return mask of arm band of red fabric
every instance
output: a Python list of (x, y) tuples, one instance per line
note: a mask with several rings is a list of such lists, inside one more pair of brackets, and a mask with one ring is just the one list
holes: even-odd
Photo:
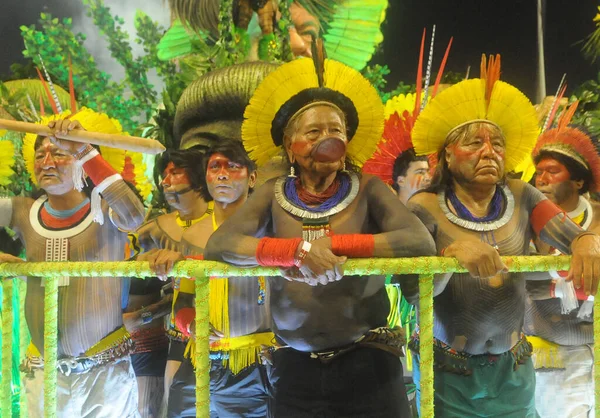
[(83, 164), (83, 168), (86, 174), (90, 177), (92, 181), (95, 185), (99, 185), (103, 180), (115, 174), (118, 174), (117, 171), (104, 160), (101, 155), (97, 155), (88, 161)]
[(189, 337), (190, 335), (189, 329), (191, 324), (195, 319), (196, 314), (194, 308), (181, 308), (175, 316), (175, 323), (177, 327), (182, 333), (184, 336)]
[[(533, 228), (536, 235), (539, 236), (542, 230), (550, 220), (560, 213), (564, 213), (560, 208), (549, 200), (547, 199), (541, 201), (536, 205), (531, 214), (530, 218), (530, 222)], [(565, 213), (565, 218), (568, 216)]]
[(185, 256), (185, 259), (198, 260), (204, 260), (203, 254), (199, 254), (201, 255), (191, 255)]
[(294, 267), (295, 255), (299, 245), (303, 240), (300, 238), (292, 238), (288, 239), (272, 238), (265, 237), (260, 240), (256, 250), (256, 259), (258, 264), (262, 266), (283, 267)]
[(350, 258), (368, 258), (373, 256), (375, 243), (374, 242), (374, 235), (370, 234), (343, 234), (341, 235), (335, 235), (331, 236), (331, 241), (332, 251), (335, 255), (342, 256), (346, 256)]

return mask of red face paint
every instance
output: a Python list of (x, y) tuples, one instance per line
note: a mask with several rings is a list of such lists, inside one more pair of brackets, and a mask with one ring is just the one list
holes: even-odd
[(49, 139), (45, 139), (35, 152), (34, 157), (34, 174), (40, 186), (48, 192), (55, 194), (60, 194), (69, 191), (73, 188), (72, 177), (72, 166), (74, 159), (72, 155), (66, 151), (59, 148), (55, 145), (51, 143)]
[(496, 183), (502, 177), (504, 170), (504, 156), (505, 150), (504, 139), (499, 134), (495, 133), (487, 126), (482, 126), (474, 134), (462, 139), (448, 147), (450, 159), (449, 163), (450, 169), (456, 177), (460, 177), (469, 182), (489, 182)]
[(548, 199), (559, 206), (565, 204), (569, 206), (569, 202), (578, 201), (579, 190), (571, 180), (571, 176), (568, 170), (563, 164), (556, 160), (551, 158), (544, 158), (536, 166), (536, 173), (535, 182), (536, 188), (542, 192)]
[(557, 160), (549, 158), (541, 160), (536, 166), (536, 187), (540, 187), (546, 185), (551, 185), (561, 183), (570, 180), (570, 174), (567, 168)]
[(305, 111), (296, 122), (296, 128), (294, 133), (291, 137), (291, 143), (289, 147), (290, 158), (293, 158), (302, 167), (309, 170), (315, 162), (323, 162), (324, 164), (337, 163), (340, 165), (345, 156), (345, 148), (342, 152), (338, 147), (323, 147), (324, 150), (331, 148), (333, 154), (330, 162), (323, 153), (318, 153), (315, 160), (312, 154), (317, 145), (323, 143), (327, 140), (340, 140), (344, 147), (348, 142), (346, 135), (346, 129), (342, 118), (338, 111), (329, 106), (316, 106)]
[(247, 167), (233, 161), (219, 153), (214, 153), (209, 159), (207, 166), (206, 179), (209, 192), (214, 200), (223, 203), (232, 203), (236, 201), (247, 194), (249, 187), (249, 175)]
[(172, 163), (174, 162), (169, 162), (162, 175), (163, 179), (161, 183), (164, 188), (170, 188), (170, 186), (184, 185), (188, 186), (191, 184), (189, 178), (185, 169), (177, 167)]

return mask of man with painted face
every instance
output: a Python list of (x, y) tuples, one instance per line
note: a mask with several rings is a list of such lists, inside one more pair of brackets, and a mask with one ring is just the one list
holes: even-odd
[[(211, 330), (210, 344), (211, 370), (210, 405), (211, 417), (226, 417), (269, 416), (268, 404), (269, 394), (266, 372), (258, 357), (261, 347), (272, 345), (273, 334), (269, 332), (268, 294), (265, 277), (211, 278), (209, 303)], [(233, 216), (246, 201), (249, 193), (256, 181), (256, 165), (249, 158), (241, 142), (229, 140), (217, 143), (207, 151), (204, 160), (208, 190), (214, 200), (214, 211), (212, 217), (195, 225), (187, 230), (183, 237), (185, 252), (189, 254), (202, 255), (208, 239), (225, 220)], [(193, 336), (189, 346), (190, 356), (186, 358), (174, 378), (169, 397), (168, 417), (195, 417), (195, 377), (193, 357)], [(195, 335), (195, 321), (194, 299), (192, 294), (180, 294), (175, 307), (177, 326), (188, 336)], [(170, 253), (174, 260), (180, 259), (182, 255)], [(193, 294), (193, 280), (188, 283)]]
[[(363, 164), (374, 151), (383, 129), (383, 106), (374, 88), (358, 72), (332, 60), (316, 61), (301, 59), (283, 65), (268, 76), (257, 89), (246, 111), (242, 133), (245, 146), (260, 166), (283, 148), (290, 164), (290, 175), (270, 180), (254, 193), (234, 217), (230, 218), (210, 237), (204, 258), (242, 265), (278, 266), (282, 276), (269, 278), (273, 329), (279, 346), (272, 354), (273, 371), (270, 377), (274, 392), (273, 414), (277, 417), (352, 416), (407, 417), (409, 412), (400, 359), (403, 335), (386, 327), (390, 307), (383, 276), (345, 277), (342, 266), (348, 257), (397, 257), (431, 255), (433, 244), (421, 223), (400, 204), (385, 184), (375, 177), (360, 174), (350, 162)], [(301, 83), (280, 85), (289, 79), (305, 80)], [(412, 240), (413, 236), (424, 236), (422, 240)]]
[[(559, 274), (552, 272), (553, 277), (540, 281), (528, 281), (527, 286), (530, 297), (527, 302), (525, 329), (534, 348), (534, 365), (536, 369), (536, 410), (542, 418), (559, 416), (564, 417), (592, 416), (594, 412), (593, 349), (593, 303), (582, 289), (576, 289)], [(568, 122), (563, 116), (557, 128), (548, 130), (541, 135), (532, 154), (536, 168), (535, 185), (547, 198), (557, 205), (574, 221), (587, 231), (597, 231), (600, 226), (598, 215), (600, 211), (597, 204), (590, 201), (584, 195), (590, 191), (595, 192), (600, 188), (600, 158), (593, 139), (579, 128), (567, 126)], [(561, 254), (543, 243), (537, 243), (538, 251), (544, 254)]]
[(400, 201), (405, 205), (413, 194), (421, 190), (425, 189), (430, 185), (431, 179), (429, 171), (429, 163), (426, 156), (416, 156), (412, 148), (399, 155), (394, 162), (393, 171), (393, 179), (395, 180), (392, 186), (397, 193)]
[[(120, 230), (133, 230), (143, 221), (144, 207), (133, 191), (92, 146), (68, 140), (42, 137), (29, 134), (24, 139), (23, 150), (28, 170), (43, 193), (39, 199), (17, 197), (0, 199), (0, 225), (12, 228), (25, 246), (27, 262), (53, 261), (123, 261), (123, 248), (127, 240), (127, 233)], [(122, 282), (115, 277), (93, 278), (67, 277), (58, 279), (58, 339), (57, 416), (110, 416), (139, 417), (137, 409), (137, 386), (129, 355), (132, 345), (129, 335), (123, 326), (121, 307)], [(28, 277), (25, 313), (31, 337), (31, 344), (22, 368), (24, 386), (27, 396), (29, 417), (44, 417), (43, 393), (44, 303), (44, 278)], [(57, 134), (66, 135), (73, 129), (83, 129), (75, 114), (71, 119), (57, 119), (48, 123), (48, 127)], [(86, 119), (97, 127), (109, 120), (106, 116), (85, 110)], [(83, 187), (80, 168), (88, 177), (88, 188)], [(17, 262), (12, 256), (1, 255), (0, 261)]]
[[(435, 417), (479, 416), (524, 418), (536, 416), (534, 401), (535, 376), (531, 359), (531, 346), (522, 333), (525, 307), (525, 274), (508, 272), (499, 255), (527, 255), (533, 232), (546, 243), (573, 255), (570, 274), (575, 284), (592, 293), (597, 292), (600, 263), (600, 237), (584, 230), (564, 216), (563, 212), (536, 189), (519, 180), (506, 180), (504, 175), (524, 159), (536, 140), (538, 131), (535, 109), (524, 95), (511, 85), (498, 80), (500, 69), (499, 55), (487, 67), (484, 55), (481, 79), (466, 80), (443, 91), (421, 112), (412, 132), (416, 154), (437, 152), (439, 161), (431, 188), (412, 197), (408, 205), (427, 226), (434, 238), (440, 255), (456, 258), (469, 272), (443, 275), (435, 279), (434, 319)], [(417, 335), (410, 344), (418, 359), (419, 340)], [(408, 299), (419, 290), (406, 287), (403, 292)], [(415, 365), (415, 382), (419, 382), (418, 361)]]
[[(196, 178), (204, 178), (205, 172), (199, 155), (193, 155), (188, 152), (198, 147), (204, 150), (223, 141), (234, 140), (241, 140), (241, 127), (244, 111), (254, 90), (267, 73), (276, 68), (276, 64), (261, 62), (248, 62), (209, 72), (191, 83), (184, 91), (178, 103), (174, 123), (174, 145), (183, 150), (176, 152), (183, 158), (190, 157), (185, 165), (193, 186)], [(176, 343), (172, 337), (165, 381), (166, 398), (169, 392), (172, 378), (181, 364), (187, 338), (181, 333), (187, 329), (178, 329), (175, 324), (175, 315), (172, 311), (170, 333), (177, 339), (186, 340), (182, 343)], [(175, 279), (176, 287), (174, 292), (173, 311), (178, 299), (189, 300), (194, 292), (193, 281), (185, 279)], [(160, 261), (156, 268), (172, 266), (172, 260), (167, 257), (158, 260), (155, 255), (153, 261)], [(180, 246), (169, 245), (162, 247), (186, 253), (188, 249), (182, 241)], [(205, 221), (212, 225), (211, 216), (206, 216)], [(172, 195), (166, 195), (176, 205)], [(166, 269), (162, 268), (158, 273), (165, 274)], [(210, 195), (206, 192), (206, 199), (210, 199)], [(166, 170), (166, 162), (162, 168)], [(170, 187), (166, 190), (175, 190)]]
[[(212, 212), (212, 202), (207, 194), (204, 174), (198, 163), (203, 157), (203, 151), (199, 146), (186, 150), (168, 150), (159, 159), (156, 168), (161, 174), (161, 186), (164, 197), (172, 212), (153, 219), (140, 227), (132, 239), (136, 252), (143, 251), (136, 258), (141, 261), (155, 259), (155, 254), (161, 249), (183, 251), (182, 236), (188, 228), (204, 219), (209, 219)], [(181, 364), (187, 338), (176, 329), (173, 315), (171, 315), (167, 331), (170, 341), (164, 337), (163, 317), (170, 312), (168, 300), (160, 301), (160, 289), (164, 283), (156, 279), (144, 280), (132, 279), (131, 297), (139, 307), (144, 306), (148, 307), (132, 314), (137, 321), (133, 338), (140, 350), (133, 357), (138, 375), (140, 398), (140, 405), (144, 407), (144, 413), (157, 415), (161, 404), (166, 407), (169, 389), (173, 376)], [(174, 279), (174, 301), (180, 293), (180, 279)]]

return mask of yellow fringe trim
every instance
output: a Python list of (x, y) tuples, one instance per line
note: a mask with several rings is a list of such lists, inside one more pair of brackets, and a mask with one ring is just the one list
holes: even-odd
[[(249, 366), (257, 362), (264, 346), (268, 347), (273, 346), (275, 335), (271, 332), (266, 332), (231, 338), (224, 338), (210, 345), (211, 352), (225, 352), (229, 354), (229, 359), (223, 359), (223, 365), (229, 368), (233, 374), (237, 374)], [(193, 353), (195, 353), (195, 342), (190, 339), (187, 345), (183, 356), (190, 359), (195, 368), (195, 359)]]
[[(87, 358), (93, 356), (112, 348), (116, 347), (131, 338), (125, 327), (122, 327), (103, 338), (97, 343), (84, 352), (84, 354)], [(40, 352), (34, 344), (31, 341), (27, 350), (27, 356), (42, 357)]]
[(533, 355), (534, 367), (535, 369), (548, 368), (565, 368), (564, 360), (560, 352), (560, 346), (537, 336), (528, 336), (527, 338), (533, 347)]

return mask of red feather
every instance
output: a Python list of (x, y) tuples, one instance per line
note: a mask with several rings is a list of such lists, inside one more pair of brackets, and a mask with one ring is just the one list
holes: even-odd
[(548, 117), (548, 120), (547, 127), (551, 127), (553, 123), (556, 114), (560, 106), (560, 102), (566, 90), (567, 84), (566, 86), (566, 82), (561, 89), (555, 101), (555, 104), (551, 110), (551, 112)]
[(43, 85), (44, 89), (46, 93), (51, 106), (55, 115), (59, 113), (51, 93), (46, 82), (39, 69), (40, 68), (36, 68), (36, 70), (41, 81)]
[(579, 100), (575, 102), (564, 111), (561, 117), (558, 122), (558, 127), (557, 125), (558, 130), (562, 130), (566, 128), (570, 123), (573, 116), (578, 106), (579, 102)]
[(434, 98), (436, 96), (437, 92), (445, 67), (450, 50), (453, 41), (453, 37), (450, 38), (450, 39), (439, 69), (435, 82), (433, 89), (432, 96), (430, 97)]
[(411, 133), (414, 123), (414, 119), (407, 110), (401, 117), (396, 111), (386, 120), (384, 128), (383, 136), (374, 155), (363, 165), (362, 171), (365, 173), (375, 175), (379, 177), (388, 184), (393, 184), (392, 174), (394, 163), (398, 156), (407, 150), (413, 147), (411, 137)]
[(595, 192), (600, 191), (600, 157), (597, 149), (591, 138), (583, 132), (578, 129), (570, 127), (562, 127), (548, 130), (540, 136), (532, 154), (535, 159), (545, 147), (551, 149), (551, 145), (555, 144), (565, 149), (569, 149), (587, 163), (592, 174), (592, 181), (590, 185), (590, 191)]
[(40, 114), (41, 117), (45, 117), (45, 107), (42, 96), (39, 96)]
[(420, 111), (421, 105), (422, 81), (423, 62), (425, 41), (426, 33), (426, 29), (424, 29), (422, 37), (417, 74), (416, 89), (416, 96), (415, 107), (413, 111), (413, 117), (417, 117)]

